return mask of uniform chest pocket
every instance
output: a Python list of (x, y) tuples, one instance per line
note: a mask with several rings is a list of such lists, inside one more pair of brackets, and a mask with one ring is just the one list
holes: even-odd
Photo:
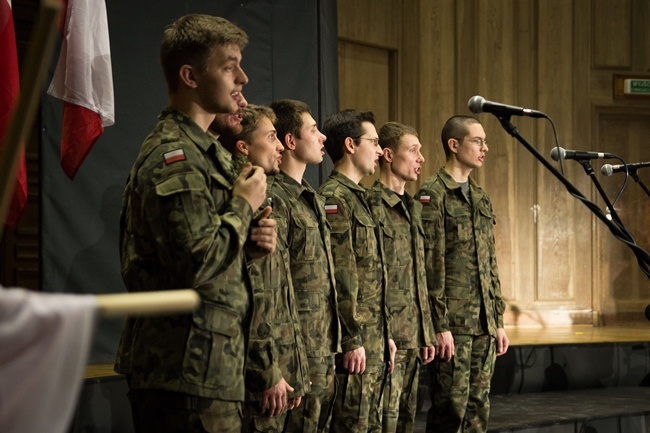
[(316, 256), (316, 248), (320, 241), (320, 233), (317, 221), (308, 219), (303, 216), (294, 216), (292, 220), (290, 249), (291, 255), (291, 259), (297, 261), (305, 261), (309, 262), (314, 260)]
[(480, 228), (481, 232), (490, 235), (492, 231), (493, 227), (496, 223), (496, 216), (488, 206), (483, 205), (478, 208), (479, 213), (481, 218), (480, 219)]
[(357, 257), (361, 258), (373, 255), (378, 254), (377, 240), (375, 233), (376, 226), (370, 215), (363, 215), (355, 214), (354, 229), (355, 238), (354, 241), (354, 246)]
[(381, 228), (383, 239), (383, 244), (386, 263), (389, 266), (402, 266), (407, 264), (412, 250), (409, 233), (399, 228), (383, 225)]
[(445, 211), (445, 226), (446, 240), (449, 242), (459, 241), (460, 242), (466, 242), (471, 240), (473, 236), (472, 214), (467, 208), (458, 206), (446, 206)]

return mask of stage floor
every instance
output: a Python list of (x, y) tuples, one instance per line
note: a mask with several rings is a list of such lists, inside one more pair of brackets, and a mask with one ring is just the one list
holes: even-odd
[(621, 342), (650, 342), (650, 322), (646, 324), (629, 326), (608, 326), (596, 327), (589, 325), (582, 325), (562, 326), (556, 325), (547, 327), (527, 326), (505, 327), (511, 346), (526, 345), (582, 344), (612, 343)]

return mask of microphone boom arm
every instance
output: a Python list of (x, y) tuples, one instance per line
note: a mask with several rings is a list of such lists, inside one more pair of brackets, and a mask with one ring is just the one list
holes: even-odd
[(495, 115), (499, 120), (506, 132), (516, 139), (560, 181), (564, 185), (571, 195), (577, 198), (595, 214), (609, 229), (614, 236), (630, 248), (636, 256), (640, 267), (646, 276), (650, 279), (650, 254), (631, 240), (629, 234), (624, 231), (606, 216), (594, 203), (590, 201), (567, 179), (528, 142), (519, 134), (517, 127), (510, 122), (511, 115)]

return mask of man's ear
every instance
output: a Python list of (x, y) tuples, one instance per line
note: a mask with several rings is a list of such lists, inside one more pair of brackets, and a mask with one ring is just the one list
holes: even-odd
[(450, 138), (447, 143), (449, 148), (452, 153), (458, 153), (458, 151), (459, 141), (453, 138)]
[(392, 153), (391, 149), (387, 148), (384, 148), (382, 152), (382, 156), (386, 162), (391, 163), (392, 161)]
[(243, 154), (247, 156), (249, 155), (249, 151), (248, 146), (246, 142), (242, 140), (238, 140), (235, 144), (235, 147), (239, 153)]
[(290, 133), (286, 133), (282, 142), (283, 146), (284, 145), (285, 149), (289, 149), (290, 150), (295, 151), (296, 147), (296, 142), (295, 137)]
[(355, 143), (353, 138), (349, 137), (346, 137), (344, 144), (344, 149), (346, 153), (350, 154), (354, 154), (356, 151), (356, 143)]
[(179, 76), (181, 83), (187, 87), (192, 88), (197, 88), (198, 86), (192, 65), (183, 64), (179, 70)]

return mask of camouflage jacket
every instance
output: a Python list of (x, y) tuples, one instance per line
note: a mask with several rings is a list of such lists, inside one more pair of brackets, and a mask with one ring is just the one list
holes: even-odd
[[(263, 391), (269, 388), (283, 377), (295, 390), (288, 395), (294, 397), (301, 396), (310, 391), (309, 368), (298, 310), (298, 305), (290, 273), (290, 254), (286, 240), (287, 236), (287, 220), (284, 207), (272, 189), (276, 181), (270, 175), (267, 179), (267, 196), (271, 197), (273, 210), (271, 217), (277, 222), (277, 235), (276, 250), (272, 253), (249, 263), (248, 270), (253, 290), (254, 305), (251, 326), (249, 356), (246, 368), (247, 400), (260, 401), (263, 396)], [(272, 338), (271, 345), (265, 345), (269, 334)]]
[(357, 184), (335, 170), (317, 191), (325, 198), (326, 215), (331, 227), (330, 237), (335, 270), (337, 296), (342, 332), (342, 351), (347, 352), (364, 346), (367, 364), (379, 365), (387, 362), (387, 333), (385, 303), (385, 282), (380, 241), (377, 235), (377, 228), (367, 203), (366, 190), (363, 186)]
[(159, 122), (143, 144), (132, 169), (124, 192), (120, 226), (121, 235), (120, 246), (123, 279), (128, 290), (134, 292), (193, 287), (201, 296), (201, 306), (192, 314), (152, 317), (136, 317), (127, 322), (118, 351), (116, 371), (132, 375), (132, 388), (156, 388), (221, 400), (244, 401), (245, 325), (249, 304), (249, 289), (243, 280), (244, 262), (243, 248), (252, 217), (251, 208), (245, 199), (231, 196), (233, 174), (227, 152), (187, 116), (176, 110), (169, 108), (162, 112)]
[(368, 192), (370, 204), (374, 219), (379, 225), (383, 239), (384, 262), (387, 277), (386, 292), (386, 303), (390, 332), (398, 349), (413, 349), (435, 345), (435, 337), (432, 322), (426, 283), (426, 273), (424, 265), (424, 233), (421, 220), (422, 205), (405, 192), (406, 205), (396, 193), (377, 180)]
[(334, 263), (331, 252), (329, 224), (325, 216), (324, 201), (304, 179), (301, 184), (281, 171), (269, 185), (269, 193), (273, 198), (273, 218), (278, 220), (278, 243), (289, 251), (291, 280), (295, 291), (303, 338), (308, 357), (326, 357), (341, 351), (341, 333), (336, 296)]
[(425, 256), (427, 272), (427, 281), (435, 328), (436, 332), (450, 331), (454, 334), (479, 335), (485, 332), (496, 337), (496, 328), (503, 327), (503, 314), (506, 307), (501, 295), (495, 251), (493, 226), (496, 222), (489, 197), (473, 179), (469, 178), (471, 203), (466, 197), (458, 184), (443, 168), (434, 176), (425, 181), (416, 196), (423, 205), (422, 217), (425, 234)]

